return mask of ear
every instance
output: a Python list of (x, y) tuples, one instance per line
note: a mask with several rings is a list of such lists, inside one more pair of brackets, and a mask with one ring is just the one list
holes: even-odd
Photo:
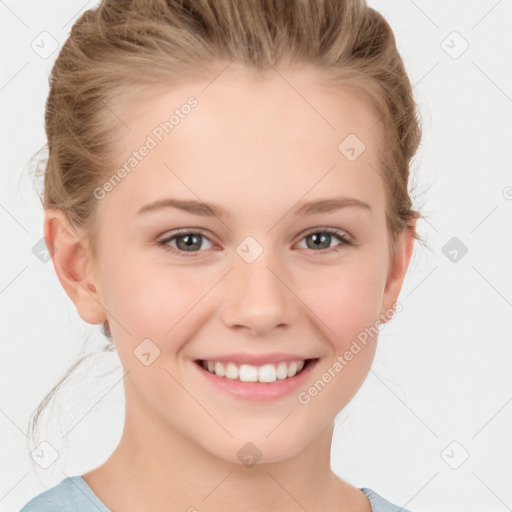
[(416, 222), (414, 219), (411, 226), (398, 235), (394, 254), (392, 254), (386, 284), (383, 294), (382, 307), (380, 317), (384, 324), (392, 318), (391, 311), (395, 310), (397, 300), (412, 256), (415, 238)]
[(86, 239), (77, 232), (69, 221), (67, 216), (62, 210), (54, 209), (45, 209), (44, 234), (58, 278), (66, 292), (73, 302), (81, 318), (91, 324), (102, 324), (107, 318), (100, 300), (93, 270), (94, 266), (89, 251)]

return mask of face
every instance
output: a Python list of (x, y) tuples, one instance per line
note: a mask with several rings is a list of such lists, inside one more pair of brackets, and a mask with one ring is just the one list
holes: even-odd
[[(128, 163), (116, 179), (96, 190), (100, 228), (93, 280), (102, 314), (107, 319), (125, 372), (128, 423), (134, 434), (148, 421), (227, 461), (239, 462), (247, 455), (261, 455), (260, 462), (272, 462), (292, 457), (330, 428), (337, 413), (350, 401), (365, 379), (373, 359), (377, 337), (361, 334), (376, 326), (380, 314), (389, 316), (404, 275), (395, 276), (386, 226), (384, 185), (379, 175), (377, 118), (366, 103), (349, 92), (325, 88), (318, 72), (306, 69), (286, 71), (286, 81), (275, 73), (264, 76), (230, 68), (205, 87), (207, 81), (191, 81), (128, 104), (119, 115), (130, 129), (120, 130), (116, 150), (121, 156), (118, 167)], [(339, 145), (352, 133), (366, 146), (363, 152), (354, 137)], [(165, 124), (177, 108), (172, 127)]]

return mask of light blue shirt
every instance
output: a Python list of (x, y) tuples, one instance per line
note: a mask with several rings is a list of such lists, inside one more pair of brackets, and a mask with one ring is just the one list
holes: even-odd
[[(32, 499), (22, 508), (20, 512), (111, 512), (99, 499), (81, 476), (73, 476), (66, 478), (57, 485), (43, 492)], [(372, 512), (411, 512), (389, 502), (374, 491), (368, 488), (361, 488), (370, 501), (372, 508)]]

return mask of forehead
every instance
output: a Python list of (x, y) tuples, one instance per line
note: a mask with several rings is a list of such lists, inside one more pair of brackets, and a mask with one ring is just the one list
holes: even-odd
[(119, 166), (124, 164), (143, 146), (151, 146), (146, 155), (135, 163), (127, 176), (111, 194), (141, 204), (180, 190), (181, 197), (224, 203), (227, 197), (246, 205), (249, 199), (277, 200), (287, 196), (294, 202), (309, 194), (325, 196), (327, 192), (351, 194), (367, 201), (381, 201), (383, 192), (379, 172), (379, 138), (378, 119), (368, 103), (350, 90), (327, 86), (320, 71), (310, 68), (298, 68), (258, 72), (229, 67), (206, 78), (191, 79), (172, 86), (154, 88), (154, 94), (134, 95), (119, 105), (119, 114), (127, 127), (116, 134), (114, 150), (120, 155)]
[[(318, 132), (319, 136), (338, 139), (351, 130), (366, 141), (378, 134), (378, 130), (372, 130), (379, 121), (368, 100), (363, 96), (361, 88), (336, 86), (318, 69), (306, 66), (262, 71), (249, 70), (233, 64), (201, 77), (181, 79), (175, 83), (163, 83), (156, 86), (136, 89), (117, 100), (115, 107), (124, 126), (119, 147), (128, 144), (136, 145), (141, 135), (149, 133), (153, 128), (166, 121), (192, 97), (196, 99), (199, 108), (194, 108), (192, 122), (182, 123), (179, 131), (186, 135), (187, 127), (199, 135), (208, 133), (210, 139), (217, 132), (238, 128), (230, 134), (233, 138), (257, 131), (260, 138), (267, 133), (273, 142), (273, 136), (278, 126), (286, 125), (287, 130), (280, 134), (280, 139), (307, 136), (313, 137), (313, 132)], [(211, 131), (213, 120), (218, 130)], [(298, 126), (292, 121), (302, 121)], [(203, 126), (203, 132), (198, 131)]]

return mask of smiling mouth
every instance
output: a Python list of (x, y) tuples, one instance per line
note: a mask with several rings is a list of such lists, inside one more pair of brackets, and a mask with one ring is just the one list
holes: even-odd
[(233, 362), (224, 362), (203, 360), (201, 359), (195, 361), (201, 368), (218, 377), (241, 382), (250, 382), (271, 383), (282, 380), (290, 379), (303, 372), (311, 363), (316, 362), (318, 358), (310, 359), (282, 362), (275, 364), (254, 365), (248, 364), (237, 364)]

